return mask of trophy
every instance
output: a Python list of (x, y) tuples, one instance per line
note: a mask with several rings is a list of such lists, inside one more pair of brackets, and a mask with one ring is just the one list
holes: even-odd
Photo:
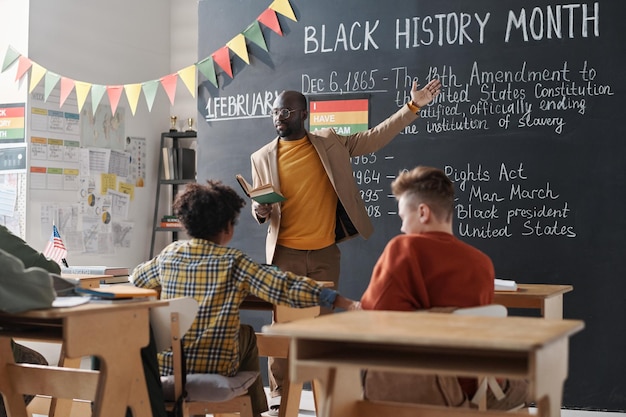
[(177, 116), (170, 116), (170, 132), (176, 132), (178, 131), (177, 124)]
[(188, 118), (187, 121), (187, 127), (186, 132), (191, 132), (196, 131), (193, 129), (193, 125), (194, 121), (193, 118)]

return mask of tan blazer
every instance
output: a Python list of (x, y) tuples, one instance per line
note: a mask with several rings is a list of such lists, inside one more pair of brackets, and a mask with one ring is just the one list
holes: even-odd
[[(404, 106), (374, 128), (347, 136), (338, 135), (333, 129), (323, 129), (307, 133), (309, 139), (316, 150), (338, 197), (338, 205), (336, 227), (336, 242), (353, 237), (359, 234), (366, 239), (373, 233), (373, 227), (368, 215), (358, 187), (354, 179), (350, 158), (378, 151), (387, 144), (408, 125), (418, 117), (409, 109), (408, 104)], [(275, 139), (251, 155), (251, 170), (254, 187), (270, 183), (280, 190), (280, 181), (278, 175), (277, 156), (278, 136)], [(281, 221), (281, 203), (275, 203), (271, 214), (266, 241), (266, 263), (272, 263)], [(259, 223), (263, 223), (266, 219), (258, 219), (252, 210), (252, 214)]]

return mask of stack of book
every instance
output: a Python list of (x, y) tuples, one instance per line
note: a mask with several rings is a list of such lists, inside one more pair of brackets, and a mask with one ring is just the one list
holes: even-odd
[(97, 266), (89, 265), (91, 266), (77, 266), (63, 267), (61, 272), (64, 277), (73, 277), (82, 276), (87, 277), (92, 275), (97, 276), (105, 276), (107, 277), (100, 280), (100, 284), (107, 284), (128, 282), (129, 278), (129, 268), (125, 267), (119, 267)]
[(161, 218), (160, 227), (167, 228), (181, 228), (182, 226), (179, 220), (176, 216), (172, 215), (165, 215)]
[(187, 179), (192, 180), (196, 178), (196, 159), (195, 150), (190, 148), (179, 148), (163, 147), (162, 149), (163, 169), (163, 179), (168, 180), (183, 180)]

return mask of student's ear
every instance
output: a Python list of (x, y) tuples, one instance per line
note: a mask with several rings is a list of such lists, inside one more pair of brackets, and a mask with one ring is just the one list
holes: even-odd
[(303, 121), (307, 119), (308, 117), (308, 110), (304, 109), (303, 111), (302, 109), (302, 119)]
[(420, 203), (418, 207), (418, 214), (420, 223), (425, 224), (429, 223), (431, 218), (432, 213), (430, 207), (424, 203)]

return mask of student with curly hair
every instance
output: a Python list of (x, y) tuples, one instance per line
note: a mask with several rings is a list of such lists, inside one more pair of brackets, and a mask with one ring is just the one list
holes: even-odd
[[(282, 271), (270, 266), (257, 263), (240, 250), (226, 246), (232, 239), (239, 214), (245, 202), (234, 190), (218, 181), (208, 180), (206, 185), (190, 183), (174, 202), (174, 211), (190, 238), (173, 242), (153, 259), (138, 266), (129, 277), (137, 287), (160, 289), (161, 298), (193, 297), (199, 303), (199, 310), (190, 330), (182, 337), (188, 373), (216, 373), (232, 377), (240, 371), (259, 371), (258, 351), (256, 345), (255, 332), (251, 326), (241, 324), (239, 316), (240, 306), (246, 297), (251, 294), (274, 304), (298, 308), (315, 306), (336, 307), (348, 310), (357, 308), (358, 304), (309, 278)], [(261, 377), (249, 388), (254, 416), (258, 416), (268, 408)], [(162, 374), (167, 375), (172, 373), (172, 352), (161, 352), (159, 358)]]

